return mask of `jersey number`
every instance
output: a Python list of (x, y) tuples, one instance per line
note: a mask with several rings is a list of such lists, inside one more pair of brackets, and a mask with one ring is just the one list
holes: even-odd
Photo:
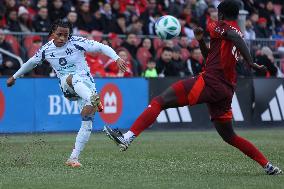
[(237, 62), (239, 58), (239, 54), (236, 47), (234, 46), (233, 46), (232, 50), (232, 54), (235, 58)]

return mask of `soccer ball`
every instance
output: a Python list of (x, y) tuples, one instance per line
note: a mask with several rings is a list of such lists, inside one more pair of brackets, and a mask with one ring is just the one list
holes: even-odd
[(171, 39), (178, 36), (179, 35), (181, 30), (181, 26), (178, 19), (174, 17), (169, 15), (164, 15), (166, 16), (163, 16), (158, 19), (157, 20), (155, 24), (155, 31), (158, 37), (159, 37), (162, 39)]

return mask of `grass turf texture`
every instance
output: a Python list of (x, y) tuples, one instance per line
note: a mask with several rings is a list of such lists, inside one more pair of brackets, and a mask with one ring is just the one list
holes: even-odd
[[(62, 188), (82, 188), (86, 189), (91, 188), (203, 188), (233, 189), (238, 188), (253, 188), (257, 189), (266, 188), (284, 188), (284, 176), (266, 176), (263, 171), (256, 163), (222, 141), (215, 131), (195, 132), (184, 131), (174, 132), (144, 132), (132, 145), (127, 152), (119, 152), (117, 147), (102, 133), (94, 133), (81, 156), (81, 162), (84, 167), (75, 169), (63, 165), (69, 155), (75, 139), (75, 134), (14, 135), (0, 136), (0, 189), (29, 188)], [(257, 145), (272, 162), (284, 168), (284, 130), (249, 130), (237, 132)]]

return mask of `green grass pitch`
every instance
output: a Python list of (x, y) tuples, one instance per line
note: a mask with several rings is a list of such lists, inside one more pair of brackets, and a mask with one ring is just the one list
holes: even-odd
[[(39, 189), (63, 189), (125, 188), (194, 188), (203, 189), (207, 188), (226, 189), (251, 189), (284, 188), (284, 176), (271, 176), (265, 175), (262, 169), (254, 162), (235, 149), (223, 142), (214, 130), (209, 131), (147, 132), (143, 133), (130, 147), (127, 152), (119, 152), (117, 146), (102, 133), (92, 134), (91, 138), (81, 156), (81, 162), (84, 167), (75, 169), (66, 167), (64, 163), (71, 151), (76, 134), (51, 134), (29, 135), (0, 135), (0, 189), (32, 188)], [(284, 130), (278, 129), (270, 130), (246, 130), (237, 132), (242, 136), (246, 137), (259, 147), (272, 162), (284, 168)]]

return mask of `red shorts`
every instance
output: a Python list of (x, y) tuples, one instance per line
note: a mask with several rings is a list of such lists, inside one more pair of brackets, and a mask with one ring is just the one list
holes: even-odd
[(221, 121), (227, 121), (232, 119), (231, 103), (234, 92), (234, 90), (230, 87), (221, 81), (208, 79), (204, 75), (200, 75), (197, 77), (191, 78), (179, 81), (173, 84), (172, 87), (176, 94), (178, 101), (179, 106), (189, 105), (193, 105), (197, 104), (206, 103), (211, 117), (212, 121), (216, 120)]

